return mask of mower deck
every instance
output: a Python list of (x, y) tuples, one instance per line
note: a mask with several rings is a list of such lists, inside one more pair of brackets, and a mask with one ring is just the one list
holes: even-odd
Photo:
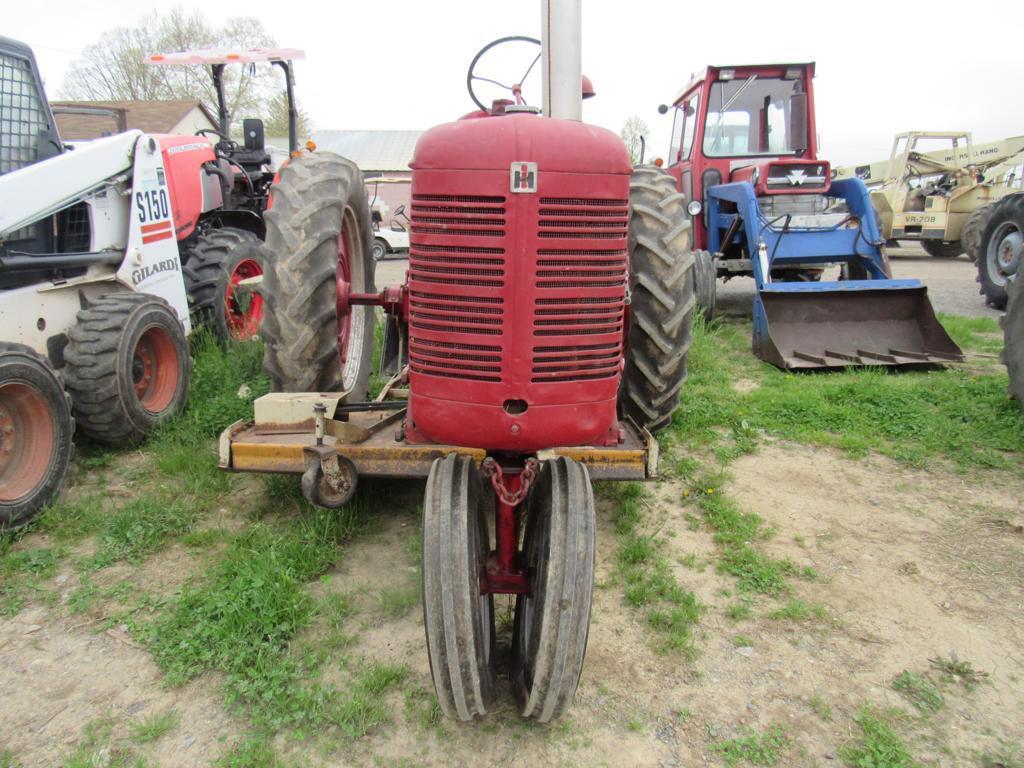
[[(487, 455), (483, 449), (433, 444), (411, 444), (405, 441), (402, 426), (405, 410), (405, 403), (395, 403), (393, 409), (349, 413), (346, 420), (324, 418), (322, 447), (333, 450), (353, 463), (358, 476), (426, 478), (434, 461), (452, 453), (470, 457), (479, 468)], [(311, 405), (314, 400), (332, 404), (341, 400), (339, 396), (302, 394), (291, 396), (299, 409), (310, 403), (309, 417), (287, 422), (260, 421), (257, 403), (257, 421), (237, 421), (221, 433), (219, 445), (219, 466), (226, 471), (303, 474), (309, 466), (309, 451), (317, 445), (316, 427)], [(585, 446), (559, 447), (544, 451), (539, 458), (566, 457), (585, 464), (592, 478), (606, 480), (642, 480), (656, 475), (657, 443), (650, 434), (625, 420), (619, 426), (624, 441), (615, 447)], [(269, 395), (281, 402), (286, 395)]]

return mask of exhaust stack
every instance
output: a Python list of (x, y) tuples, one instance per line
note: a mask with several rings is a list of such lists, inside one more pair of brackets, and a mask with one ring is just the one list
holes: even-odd
[(543, 116), (578, 121), (582, 121), (582, 70), (581, 0), (542, 0), (542, 46)]

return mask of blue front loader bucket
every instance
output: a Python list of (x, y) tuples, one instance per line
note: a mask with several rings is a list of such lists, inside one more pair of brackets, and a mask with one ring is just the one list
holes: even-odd
[(851, 280), (832, 282), (783, 282), (765, 284), (755, 297), (753, 350), (758, 357), (783, 369), (838, 368), (852, 366), (915, 366), (963, 361), (965, 356), (936, 318), (925, 287), (916, 280)]

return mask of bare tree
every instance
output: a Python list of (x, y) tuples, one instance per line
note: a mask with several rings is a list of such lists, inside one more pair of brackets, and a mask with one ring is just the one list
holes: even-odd
[[(287, 99), (282, 82), (282, 91), (270, 99), (266, 106), (265, 131), (267, 136), (278, 137), (288, 137), (288, 118)], [(308, 114), (296, 103), (297, 118), (296, 123), (296, 137), (300, 144), (309, 137), (312, 127)]]
[[(86, 47), (82, 58), (69, 73), (62, 90), (63, 98), (79, 100), (201, 100), (215, 115), (217, 101), (208, 68), (201, 66), (148, 66), (143, 63), (145, 57), (153, 53), (211, 47), (267, 47), (277, 44), (256, 18), (231, 18), (220, 28), (213, 28), (199, 12), (186, 13), (178, 6), (165, 15), (155, 12), (134, 27), (119, 27), (103, 34), (101, 41)], [(225, 69), (226, 103), (230, 116), (263, 112), (281, 74), (269, 65), (232, 65)]]
[(649, 127), (643, 119), (634, 115), (626, 120), (620, 132), (621, 137), (625, 143), (630, 155), (631, 160), (634, 165), (638, 164), (640, 160), (641, 144), (641, 137), (646, 137), (649, 133)]

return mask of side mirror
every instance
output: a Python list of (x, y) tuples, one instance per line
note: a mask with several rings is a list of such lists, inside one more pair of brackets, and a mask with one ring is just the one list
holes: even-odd
[(808, 101), (806, 93), (798, 92), (790, 95), (790, 120), (791, 148), (798, 153), (804, 152), (808, 147)]

